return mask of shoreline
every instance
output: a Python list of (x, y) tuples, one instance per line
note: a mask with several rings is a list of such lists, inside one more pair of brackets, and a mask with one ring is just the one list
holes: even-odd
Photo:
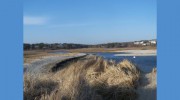
[(156, 47), (150, 47), (146, 46), (148, 47), (134, 47), (120, 48), (86, 48), (72, 49), (64, 49), (50, 50), (26, 50), (23, 52), (47, 52), (45, 53), (54, 52), (59, 52), (63, 51), (71, 53), (80, 53), (84, 52), (82, 53), (92, 52), (96, 53), (97, 52), (117, 52), (127, 50), (156, 50)]
[(157, 56), (157, 51), (155, 50), (124, 50), (120, 51), (117, 51), (117, 53), (124, 53), (122, 54), (116, 54), (113, 56)]

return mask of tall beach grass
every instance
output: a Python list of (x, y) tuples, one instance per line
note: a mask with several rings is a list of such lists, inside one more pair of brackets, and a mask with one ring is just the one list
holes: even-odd
[(139, 85), (140, 73), (136, 66), (129, 61), (127, 60), (123, 60), (123, 61), (119, 63), (115, 63), (114, 61), (107, 61), (99, 57), (89, 55), (89, 56), (80, 59), (76, 61), (73, 61), (68, 64), (64, 67), (59, 69), (55, 72), (49, 71), (49, 73), (38, 75), (40, 76), (34, 76), (27, 74), (29, 73), (24, 73), (24, 100), (135, 100), (138, 98), (138, 94), (137, 89)]

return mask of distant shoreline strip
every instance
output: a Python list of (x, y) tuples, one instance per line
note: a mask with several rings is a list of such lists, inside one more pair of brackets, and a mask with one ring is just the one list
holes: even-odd
[(157, 56), (157, 54), (116, 54), (113, 56)]

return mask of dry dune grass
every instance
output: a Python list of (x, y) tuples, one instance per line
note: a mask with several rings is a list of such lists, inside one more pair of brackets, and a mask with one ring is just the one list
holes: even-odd
[(28, 74), (25, 74), (24, 77), (24, 100), (39, 100), (41, 99), (43, 95), (50, 95), (52, 91), (56, 89), (58, 85), (58, 83), (53, 81), (53, 80), (47, 78), (49, 77), (42, 77), (38, 76), (40, 77), (35, 77)]
[(55, 72), (50, 72), (46, 74), (47, 75), (31, 79), (31, 76), (25, 73), (24, 78), (24, 100), (136, 100), (138, 96), (136, 90), (139, 84), (139, 80), (140, 74), (139, 70), (130, 62), (127, 60), (125, 60), (117, 64), (112, 61), (107, 61), (99, 57), (93, 56), (87, 56), (87, 57), (79, 59), (78, 61), (72, 62), (65, 67)]

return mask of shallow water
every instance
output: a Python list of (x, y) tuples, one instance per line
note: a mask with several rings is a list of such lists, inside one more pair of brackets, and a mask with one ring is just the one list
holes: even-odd
[[(111, 59), (117, 61), (115, 62), (119, 62), (125, 59), (127, 59), (132, 62), (136, 64), (138, 67), (139, 68), (143, 71), (146, 72), (150, 72), (155, 66), (156, 68), (157, 60), (156, 56), (136, 56), (134, 59), (134, 56), (113, 56), (116, 54), (121, 54), (119, 53), (104, 53), (100, 52), (98, 53), (93, 53), (96, 55), (103, 57), (104, 59), (111, 60)], [(125, 53), (120, 53), (123, 54)]]

